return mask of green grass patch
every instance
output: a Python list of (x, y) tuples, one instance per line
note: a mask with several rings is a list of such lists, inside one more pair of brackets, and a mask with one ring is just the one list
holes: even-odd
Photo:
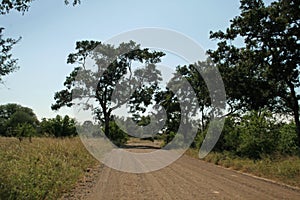
[[(211, 152), (204, 159), (205, 161), (243, 172), (270, 179), (287, 184), (294, 186), (300, 187), (300, 158), (296, 156), (279, 156), (265, 157), (261, 159), (257, 160), (253, 160), (248, 158), (243, 158), (235, 156), (229, 152), (225, 152), (221, 153)], [(194, 149), (189, 149), (186, 154), (193, 157), (198, 158), (198, 151)]]
[(97, 162), (87, 151), (82, 144), (79, 138), (67, 138), (63, 139), (45, 138), (33, 138), (31, 144), (29, 141), (25, 140), (21, 142), (15, 138), (6, 138), (0, 137), (0, 193), (0, 199), (58, 199), (64, 192), (68, 192), (72, 188), (73, 188), (78, 180), (83, 177), (84, 173), (87, 168), (95, 166)]

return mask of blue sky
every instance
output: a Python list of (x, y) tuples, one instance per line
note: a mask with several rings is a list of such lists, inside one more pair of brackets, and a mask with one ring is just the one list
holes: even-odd
[(134, 29), (146, 27), (157, 27), (171, 29), (182, 33), (193, 39), (201, 45), (204, 50), (216, 48), (216, 41), (209, 40), (209, 31), (225, 30), (228, 27), (230, 19), (239, 14), (239, 0), (191, 0), (187, 1), (179, 0), (153, 0), (149, 1), (141, 0), (128, 0), (124, 1), (110, 0), (83, 0), (81, 5), (74, 7), (64, 5), (63, 0), (37, 0), (33, 2), (29, 11), (23, 15), (14, 11), (8, 15), (2, 16), (0, 25), (6, 28), (4, 33), (6, 37), (12, 37), (17, 38), (22, 35), (22, 40), (15, 46), (12, 52), (15, 58), (19, 59), (20, 70), (4, 78), (6, 86), (0, 85), (0, 104), (13, 103), (17, 103), (32, 108), (37, 115), (39, 119), (53, 117), (57, 114), (68, 114), (72, 115), (72, 109), (63, 109), (58, 112), (51, 111), (50, 106), (54, 102), (53, 97), (55, 92), (63, 89), (63, 83), (66, 77), (72, 70), (74, 66), (66, 64), (66, 59), (69, 53), (73, 52), (76, 41), (93, 39), (94, 40), (104, 41), (120, 33)]

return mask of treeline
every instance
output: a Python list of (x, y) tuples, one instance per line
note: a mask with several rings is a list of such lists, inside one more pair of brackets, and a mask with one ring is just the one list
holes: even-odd
[(67, 115), (63, 117), (58, 114), (55, 118), (49, 119), (43, 118), (40, 122), (37, 118), (35, 114), (31, 108), (26, 107), (16, 104), (8, 104), (4, 105), (0, 105), (0, 136), (13, 137), (17, 137), (21, 140), (25, 137), (41, 136), (54, 137), (64, 137), (75, 136), (77, 135), (76, 126), (76, 121)]
[[(300, 143), (300, 110), (299, 105), (300, 97), (299, 93), (300, 85), (300, 41), (299, 32), (300, 8), (299, 1), (291, 0), (277, 0), (266, 6), (262, 0), (241, 0), (240, 5), (241, 14), (230, 21), (230, 26), (224, 31), (211, 32), (210, 38), (217, 41), (217, 50), (207, 50), (209, 59), (183, 66), (177, 66), (176, 71), (166, 87), (161, 87), (162, 73), (155, 67), (166, 54), (162, 52), (149, 50), (132, 41), (115, 46), (95, 41), (77, 41), (75, 51), (69, 54), (67, 62), (75, 67), (64, 83), (64, 89), (55, 93), (52, 109), (57, 110), (65, 106), (70, 107), (79, 105), (86, 109), (90, 109), (101, 126), (105, 135), (117, 144), (126, 142), (126, 134), (116, 128), (114, 111), (125, 104), (132, 115), (132, 121), (141, 126), (147, 126), (151, 121), (146, 111), (152, 106), (158, 105), (155, 122), (165, 122), (160, 132), (167, 145), (174, 137), (185, 142), (191, 138), (190, 131), (195, 125), (200, 127), (193, 147), (199, 147), (205, 137), (211, 118), (226, 118), (223, 132), (214, 150), (219, 151), (229, 151), (236, 155), (254, 158), (259, 158), (266, 154), (295, 154), (299, 151)], [(226, 92), (226, 97), (223, 101), (224, 108), (219, 108), (213, 104), (222, 92), (222, 88), (218, 88), (214, 69), (218, 69), (223, 80)], [(180, 126), (185, 128), (185, 134), (179, 138), (175, 136)], [(96, 67), (88, 70), (85, 64), (92, 59)], [(145, 64), (144, 68), (134, 70), (130, 67), (134, 64)], [(134, 132), (129, 122), (126, 126), (128, 133)], [(192, 88), (184, 86), (182, 79), (187, 80)], [(290, 120), (284, 121), (279, 120), (280, 114)], [(97, 105), (89, 103), (89, 99), (96, 99)], [(168, 119), (159, 119), (164, 116)], [(210, 91), (207, 86), (212, 86)]]

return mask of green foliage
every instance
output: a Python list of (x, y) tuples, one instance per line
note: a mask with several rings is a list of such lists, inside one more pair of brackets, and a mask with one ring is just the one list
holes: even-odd
[(190, 147), (193, 149), (195, 149), (199, 150), (201, 146), (201, 144), (202, 144), (206, 134), (205, 133), (204, 131), (198, 131), (195, 137), (193, 142)]
[(174, 93), (168, 88), (165, 89), (167, 90), (157, 92), (155, 95), (155, 99), (156, 103), (159, 103), (164, 109), (167, 115), (167, 117), (164, 129), (165, 129), (164, 134), (165, 135), (164, 139), (166, 144), (171, 141), (174, 136), (173, 136), (178, 129), (180, 124), (181, 116), (181, 112), (180, 105), (178, 99)]
[(173, 140), (176, 135), (176, 133), (172, 131), (168, 131), (170, 132), (164, 133), (165, 138), (164, 136), (164, 140), (165, 144), (167, 144)]
[(0, 5), (0, 14), (3, 15), (8, 14), (11, 10), (15, 10), (24, 14), (29, 9), (30, 5), (30, 3), (34, 0), (3, 0)]
[(106, 136), (111, 140), (112, 144), (113, 143), (117, 146), (121, 146), (125, 144), (126, 143), (128, 139), (128, 135), (121, 129), (119, 127), (114, 121), (110, 121), (109, 126), (109, 135)]
[(297, 145), (297, 138), (296, 127), (294, 123), (290, 123), (288, 124), (284, 124), (280, 127), (279, 134), (280, 132), (277, 144), (277, 149), (280, 153), (290, 155), (294, 155), (298, 153), (299, 149), (299, 148)]
[(254, 112), (244, 116), (238, 124), (234, 125), (230, 132), (225, 132), (224, 140), (227, 146), (226, 150), (233, 150), (239, 155), (246, 156), (252, 158), (261, 158), (264, 154), (270, 155), (278, 153), (283, 154), (291, 154), (295, 155), (297, 152), (297, 140), (296, 127), (292, 125), (286, 124), (277, 124), (275, 118), (273, 118), (269, 112), (265, 112), (259, 113), (254, 111)]
[(76, 124), (76, 129), (78, 133), (81, 137), (92, 138), (97, 138), (102, 137), (104, 136), (102, 131), (101, 130), (101, 125), (97, 124), (95, 124), (91, 121), (84, 121), (83, 124)]
[(7, 104), (5, 105), (0, 105), (0, 135), (5, 136), (16, 136), (18, 135), (20, 131), (20, 127), (28, 127), (30, 126), (32, 128), (33, 132), (32, 134), (24, 134), (32, 136), (35, 135), (37, 126), (39, 122), (35, 114), (32, 109), (16, 104)]
[(9, 120), (8, 123), (9, 127), (15, 127), (20, 124), (25, 124), (25, 123), (33, 125), (36, 125), (37, 121), (37, 119), (29, 114), (30, 113), (27, 113), (23, 111), (16, 111), (15, 113), (11, 115)]
[[(76, 50), (77, 52), (69, 54), (67, 62), (76, 65), (72, 73), (67, 77), (64, 83), (66, 89), (63, 90), (56, 93), (54, 97), (56, 103), (52, 105), (52, 110), (57, 110), (64, 106), (70, 107), (74, 105), (74, 101), (78, 99), (83, 103), (81, 104), (84, 108), (92, 111), (95, 115), (97, 119), (104, 127), (104, 132), (107, 137), (118, 143), (123, 143), (123, 138), (122, 136), (119, 142), (113, 134), (122, 135), (117, 129), (115, 133), (110, 133), (110, 123), (113, 118), (112, 112), (129, 101), (127, 95), (136, 89), (136, 84), (132, 84), (131, 75), (132, 75), (131, 66), (133, 62), (147, 63), (146, 64), (151, 71), (154, 64), (160, 62), (160, 58), (164, 55), (162, 52), (153, 52), (148, 49), (141, 49), (139, 45), (132, 41), (127, 43), (123, 43), (116, 47), (96, 41), (81, 41), (76, 43)], [(85, 66), (87, 59), (92, 59), (98, 68), (94, 71)], [(82, 100), (89, 99), (89, 98), (94, 99), (98, 105), (92, 105)], [(118, 93), (118, 98), (112, 98), (113, 92), (117, 89)]]
[[(4, 38), (3, 35), (4, 28), (2, 27), (0, 27), (0, 84), (3, 80), (2, 81), (2, 77), (7, 75), (13, 72), (19, 68), (17, 65), (17, 59), (12, 58), (12, 54), (10, 53), (12, 49), (12, 48), (20, 39), (20, 38), (16, 40), (17, 39), (8, 38)], [(1, 13), (1, 9), (0, 11)]]
[(278, 139), (278, 127), (271, 118), (271, 114), (267, 112), (260, 113), (255, 111), (247, 115), (242, 118), (240, 125), (236, 127), (239, 132), (239, 137), (240, 143), (236, 150), (240, 155), (245, 156), (251, 158), (261, 158), (262, 155), (266, 154), (270, 154), (275, 152), (277, 144)]
[(31, 124), (25, 123), (21, 123), (23, 124), (18, 124), (15, 131), (16, 133), (16, 137), (22, 138), (23, 137), (31, 137), (35, 135), (36, 135), (36, 130)]
[[(299, 106), (300, 94), (299, 96), (300, 79), (300, 50), (299, 33), (300, 5), (298, 0), (280, 0), (272, 2), (269, 6), (265, 6), (263, 0), (241, 0), (241, 14), (233, 19), (225, 32), (221, 31), (211, 33), (211, 39), (219, 39), (218, 48), (214, 51), (210, 50), (208, 53), (212, 59), (218, 66), (224, 81), (228, 98), (228, 102), (233, 110), (237, 109), (258, 110), (266, 107), (273, 112), (281, 111), (287, 114), (293, 114), (298, 136), (298, 146), (300, 146), (300, 135)], [(242, 44), (238, 46), (233, 44), (237, 41), (243, 40)]]
[[(230, 116), (226, 118), (222, 133), (217, 143), (214, 148), (214, 151), (219, 152), (226, 151), (238, 156), (247, 157), (253, 159), (259, 159), (267, 155), (283, 154), (292, 155), (297, 155), (299, 149), (297, 146), (297, 139), (296, 128), (294, 124), (277, 123), (276, 120), (269, 111), (260, 111), (262, 112), (252, 111), (239, 118)], [(203, 141), (205, 136), (207, 136), (207, 130), (203, 131), (199, 131), (192, 146), (193, 147), (199, 149)]]
[[(133, 120), (138, 121), (139, 118), (144, 117), (140, 115), (145, 112), (148, 106), (150, 106), (155, 100), (155, 96), (159, 91), (161, 89), (158, 85), (162, 79), (161, 72), (157, 69), (155, 64), (153, 63), (149, 63), (151, 64), (146, 64), (145, 68), (140, 68), (135, 70), (134, 73), (134, 83), (137, 87), (134, 90), (133, 94), (131, 95), (129, 104), (130, 106), (130, 112), (132, 113), (135, 119)], [(160, 56), (164, 55), (162, 52)]]
[(222, 134), (221, 133), (221, 137), (218, 143), (221, 142), (225, 143), (224, 144), (224, 150), (232, 151), (236, 154), (236, 150), (240, 143), (240, 138), (239, 140), (240, 134), (240, 133), (238, 129), (234, 127), (236, 126), (235, 118), (231, 117), (229, 117), (225, 119), (225, 122)]
[(40, 124), (40, 130), (43, 135), (45, 135), (57, 137), (66, 137), (75, 136), (77, 135), (76, 126), (76, 120), (71, 118), (67, 115), (63, 117), (62, 117), (59, 115), (55, 116), (57, 117), (51, 119), (47, 119), (43, 118), (41, 123)]

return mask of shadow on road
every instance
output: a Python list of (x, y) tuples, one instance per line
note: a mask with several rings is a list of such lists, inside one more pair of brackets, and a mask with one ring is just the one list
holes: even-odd
[(122, 146), (122, 148), (127, 149), (161, 149), (161, 147), (154, 146), (150, 145), (140, 144), (133, 144), (135, 145), (131, 144), (126, 145)]

